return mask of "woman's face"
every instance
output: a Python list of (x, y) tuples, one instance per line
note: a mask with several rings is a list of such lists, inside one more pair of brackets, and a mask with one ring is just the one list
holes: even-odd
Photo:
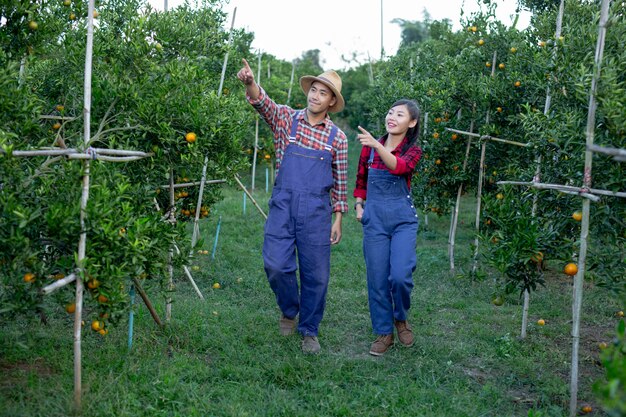
[(388, 112), (385, 119), (386, 127), (387, 132), (392, 135), (405, 135), (408, 129), (416, 126), (417, 120), (412, 118), (406, 105), (399, 105), (391, 108)]

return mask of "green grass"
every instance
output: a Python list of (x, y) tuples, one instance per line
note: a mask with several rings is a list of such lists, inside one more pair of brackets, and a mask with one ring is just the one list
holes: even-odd
[[(421, 227), (418, 243), (418, 259), (410, 320), (417, 338), (414, 348), (396, 347), (379, 359), (367, 354), (372, 338), (368, 309), (360, 226), (351, 212), (344, 220), (343, 241), (332, 250), (332, 271), (325, 316), (320, 328), (321, 355), (302, 355), (299, 336), (278, 337), (279, 312), (265, 277), (261, 255), (263, 219), (249, 201), (243, 215), (241, 189), (225, 188), (225, 198), (200, 225), (207, 255), (197, 255), (193, 262), (202, 268), (193, 274), (206, 300), (200, 300), (179, 270), (171, 323), (159, 330), (139, 298), (136, 304), (135, 327), (132, 351), (127, 350), (127, 322), (121, 322), (105, 339), (86, 329), (83, 334), (83, 416), (526, 416), (530, 410), (542, 416), (567, 416), (571, 346), (571, 285), (564, 275), (549, 271), (546, 286), (532, 295), (528, 336), (524, 341), (517, 340), (521, 324), (521, 305), (517, 297), (509, 297), (503, 307), (492, 306), (493, 276), (479, 283), (449, 273), (447, 254), (448, 219), (430, 216), (428, 228)], [(65, 416), (71, 413), (73, 397), (72, 320), (58, 307), (53, 307), (47, 327), (33, 317), (0, 323), (0, 416)], [(598, 342), (609, 341), (614, 333), (616, 307), (604, 290), (587, 284), (584, 296), (580, 368), (580, 404), (590, 404), (599, 411), (590, 386), (604, 375), (598, 363)], [(470, 265), (473, 215), (473, 201), (465, 200), (457, 251), (457, 268), (465, 272)], [(264, 190), (264, 169), (260, 169), (255, 197), (265, 210), (268, 197)], [(164, 299), (153, 289), (148, 289), (162, 319), (164, 315)], [(210, 257), (219, 216), (221, 228), (215, 260)], [(548, 322), (543, 328), (534, 324), (540, 316)], [(352, 160), (356, 159), (357, 146), (352, 146)], [(212, 289), (213, 282), (220, 282), (221, 289)], [(349, 187), (353, 184), (352, 168)]]

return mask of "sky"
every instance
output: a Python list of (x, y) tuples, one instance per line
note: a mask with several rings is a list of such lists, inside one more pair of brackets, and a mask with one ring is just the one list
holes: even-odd
[[(455, 30), (461, 28), (461, 21), (480, 9), (481, 0), (318, 0), (305, 2), (297, 0), (230, 0), (222, 9), (227, 13), (226, 30), (230, 28), (234, 11), (236, 7), (234, 26), (255, 34), (252, 48), (288, 61), (301, 57), (304, 51), (320, 49), (320, 63), (324, 69), (345, 69), (350, 66), (342, 57), (352, 58), (356, 53), (352, 66), (381, 58), (381, 37), (385, 56), (394, 56), (401, 41), (401, 27), (391, 21), (396, 18), (412, 21), (422, 21), (426, 9), (432, 20), (450, 19)], [(507, 25), (511, 24), (517, 5), (517, 0), (499, 0), (496, 15), (498, 19)], [(528, 25), (531, 15), (527, 12), (521, 12), (517, 27), (522, 29)], [(165, 0), (148, 0), (156, 10), (163, 10)], [(184, 0), (167, 0), (168, 10), (182, 4)]]

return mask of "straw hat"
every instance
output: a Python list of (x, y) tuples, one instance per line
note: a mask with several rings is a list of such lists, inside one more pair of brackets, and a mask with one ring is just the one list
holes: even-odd
[(345, 101), (341, 94), (342, 82), (340, 76), (335, 71), (329, 70), (316, 77), (312, 76), (304, 76), (300, 78), (300, 86), (306, 95), (314, 82), (317, 81), (322, 83), (331, 89), (336, 98), (336, 103), (327, 110), (330, 112), (339, 112), (345, 107)]

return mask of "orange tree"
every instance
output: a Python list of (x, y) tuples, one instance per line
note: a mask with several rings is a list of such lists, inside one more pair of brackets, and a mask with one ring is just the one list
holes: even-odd
[[(228, 37), (221, 27), (225, 17), (218, 2), (204, 2), (201, 9), (182, 7), (166, 13), (155, 13), (140, 1), (100, 1), (94, 36), (91, 147), (138, 150), (155, 153), (149, 160), (120, 164), (103, 162), (91, 164), (92, 185), (88, 207), (87, 254), (83, 279), (92, 296), (87, 311), (113, 321), (126, 306), (128, 276), (146, 278), (158, 285), (164, 281), (168, 250), (175, 240), (185, 256), (190, 251), (188, 233), (182, 221), (174, 226), (162, 221), (163, 212), (156, 212), (153, 200), (157, 197), (162, 209), (169, 206), (157, 189), (168, 182), (170, 171), (177, 177), (199, 180), (205, 156), (208, 160), (207, 178), (229, 178), (247, 163), (240, 146), (251, 119), (239, 94), (216, 95)], [(0, 58), (4, 62), (0, 82), (5, 87), (0, 94), (3, 121), (0, 136), (0, 179), (1, 195), (0, 214), (0, 302), (4, 313), (14, 313), (43, 307), (39, 288), (73, 271), (78, 234), (81, 169), (80, 163), (44, 157), (15, 158), (10, 151), (54, 146), (82, 149), (82, 107), (86, 12), (78, 1), (67, 7), (61, 2), (27, 11), (38, 15), (38, 31), (47, 31), (45, 38), (55, 40), (30, 43), (32, 35), (27, 33), (12, 44), (3, 41)], [(12, 8), (2, 9), (6, 31), (28, 20), (20, 10), (21, 2), (15, 1)], [(250, 36), (238, 31), (231, 52), (231, 59), (238, 60), (249, 48)], [(208, 210), (220, 193), (213, 187), (204, 192), (203, 206)], [(225, 89), (240, 88), (234, 77), (237, 69), (231, 65), (226, 75)], [(71, 301), (72, 289), (65, 288), (54, 295), (62, 305)], [(197, 192), (197, 188), (189, 189), (187, 197), (176, 202), (177, 215)], [(24, 51), (33, 45), (21, 78), (17, 77)], [(195, 134), (196, 141), (188, 141), (190, 131)]]

